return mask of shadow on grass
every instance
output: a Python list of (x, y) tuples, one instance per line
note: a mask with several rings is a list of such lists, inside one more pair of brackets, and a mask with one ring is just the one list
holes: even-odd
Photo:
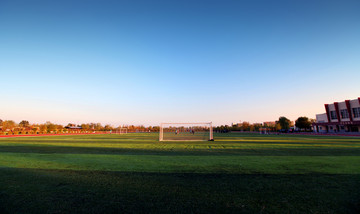
[(174, 155), (179, 156), (183, 155), (188, 156), (221, 155), (226, 156), (237, 156), (241, 155), (246, 156), (360, 156), (360, 148), (316, 148), (312, 147), (306, 148), (264, 148), (248, 149), (250, 148), (232, 149), (170, 149), (139, 149), (117, 148), (91, 147), (79, 147), (57, 146), (0, 146), (0, 153), (27, 153), (50, 154), (99, 154), (122, 155), (164, 155), (169, 156)]
[(329, 175), (319, 174), (297, 175), (266, 175), (256, 174), (250, 175), (234, 174), (158, 173), (137, 173), (86, 171), (27, 169), (0, 168), (0, 213), (143, 213), (279, 213), (360, 213), (360, 175)]

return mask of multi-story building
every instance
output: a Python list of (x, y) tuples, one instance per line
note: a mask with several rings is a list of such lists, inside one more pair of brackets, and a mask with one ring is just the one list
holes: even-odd
[(346, 100), (343, 102), (335, 102), (332, 104), (325, 104), (325, 113), (316, 115), (316, 123), (313, 123), (313, 127), (315, 132), (326, 133), (336, 133), (341, 132), (339, 133), (352, 132), (360, 132), (360, 96), (358, 99), (350, 100)]

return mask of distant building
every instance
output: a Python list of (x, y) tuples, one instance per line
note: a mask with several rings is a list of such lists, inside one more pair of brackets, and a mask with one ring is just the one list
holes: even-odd
[(332, 104), (325, 104), (325, 113), (316, 115), (316, 123), (313, 123), (313, 128), (315, 132), (324, 133), (337, 133), (356, 132), (360, 132), (360, 96), (358, 99), (350, 100), (346, 100), (343, 102), (335, 102)]
[(81, 129), (83, 128), (75, 125), (77, 124), (72, 124), (70, 123), (66, 126), (64, 127), (67, 129), (74, 129), (79, 130), (77, 129)]
[(268, 122), (263, 122), (263, 125), (269, 127), (273, 127), (277, 124), (276, 123), (275, 121), (266, 121)]

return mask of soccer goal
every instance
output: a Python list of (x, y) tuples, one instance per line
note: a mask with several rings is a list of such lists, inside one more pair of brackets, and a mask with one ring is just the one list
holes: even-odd
[(126, 128), (121, 128), (119, 129), (118, 129), (112, 132), (112, 133), (117, 134), (127, 134), (128, 133), (128, 129)]
[(213, 141), (213, 131), (212, 122), (207, 122), (209, 123), (161, 123), (160, 126), (159, 141)]
[(259, 129), (260, 133), (261, 134), (269, 134), (270, 129), (268, 128), (261, 128)]

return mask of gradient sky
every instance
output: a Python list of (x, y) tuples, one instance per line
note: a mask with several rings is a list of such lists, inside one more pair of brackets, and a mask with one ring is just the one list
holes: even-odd
[(11, 119), (19, 122), (24, 119), (37, 123), (48, 121), (65, 124), (70, 123), (99, 122), (113, 125), (132, 124), (156, 125), (162, 122), (213, 122), (217, 125), (242, 121), (259, 122), (276, 120), (280, 115), (295, 120), (299, 115), (314, 118), (316, 113), (324, 113), (324, 104), (360, 97), (360, 1), (301, 0), (263, 1), (220, 0), (142, 1), (134, 0), (120, 1), (63, 0), (59, 1), (39, 0), (0, 0), (0, 78), (1, 82), (0, 105), (0, 118), (4, 120)]

